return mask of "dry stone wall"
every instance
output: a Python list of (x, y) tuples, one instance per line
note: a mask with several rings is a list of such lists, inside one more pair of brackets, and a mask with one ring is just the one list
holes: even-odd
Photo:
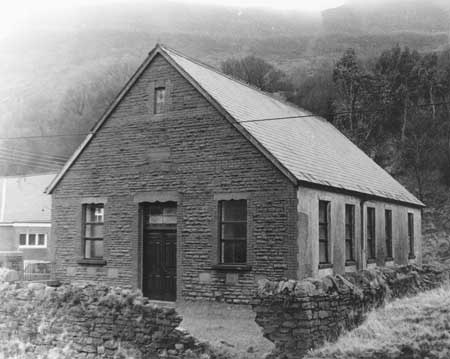
[(318, 347), (326, 341), (335, 341), (343, 331), (352, 329), (360, 325), (370, 310), (384, 304), (387, 299), (401, 297), (437, 287), (449, 278), (449, 270), (428, 266), (421, 268), (410, 265), (408, 266), (389, 268), (385, 267), (372, 270), (325, 277), (321, 279), (308, 279), (301, 281), (262, 282), (257, 295), (252, 303), (253, 308), (256, 313), (256, 321), (263, 329), (264, 336), (275, 344), (275, 350), (272, 354), (272, 358), (300, 358), (310, 349)]
[(89, 284), (67, 285), (55, 288), (35, 283), (27, 285), (0, 283), (0, 357), (41, 358), (84, 358), (88, 359), (107, 358), (164, 358), (181, 359), (209, 358), (206, 346), (198, 342), (187, 333), (176, 329), (182, 319), (173, 308), (158, 307), (148, 302), (146, 298), (141, 296), (140, 292)]

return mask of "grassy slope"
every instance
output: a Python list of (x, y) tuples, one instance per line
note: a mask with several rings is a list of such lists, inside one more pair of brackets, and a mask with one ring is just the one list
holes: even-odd
[(372, 312), (362, 326), (348, 333), (339, 339), (336, 343), (328, 345), (309, 354), (306, 359), (320, 358), (341, 359), (360, 359), (365, 358), (376, 359), (380, 358), (395, 359), (411, 359), (418, 358), (441, 359), (450, 357), (450, 285), (439, 289), (421, 294), (415, 297), (398, 300), (388, 304), (385, 308)]

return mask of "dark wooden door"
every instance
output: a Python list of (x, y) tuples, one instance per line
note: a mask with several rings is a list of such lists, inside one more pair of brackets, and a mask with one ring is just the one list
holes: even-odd
[(176, 245), (177, 231), (176, 202), (166, 202), (164, 203), (153, 203), (144, 205), (143, 212), (143, 294), (150, 299), (172, 301), (176, 301)]

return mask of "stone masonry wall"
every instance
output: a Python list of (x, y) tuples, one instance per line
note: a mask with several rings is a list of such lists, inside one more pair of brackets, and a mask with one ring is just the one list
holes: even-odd
[(252, 303), (253, 309), (256, 313), (256, 322), (262, 327), (264, 336), (275, 344), (274, 358), (300, 358), (310, 349), (318, 347), (326, 341), (335, 341), (343, 331), (353, 329), (362, 323), (368, 311), (384, 304), (385, 300), (389, 298), (396, 298), (437, 287), (449, 279), (449, 271), (429, 266), (420, 267), (409, 265), (402, 267), (385, 267), (374, 270), (357, 272), (334, 276), (328, 276), (321, 279), (307, 279), (302, 281), (262, 282), (257, 295)]
[(175, 329), (180, 323), (182, 319), (173, 308), (164, 308), (153, 305), (137, 291), (126, 290), (91, 284), (63, 286), (57, 288), (47, 287), (43, 284), (30, 284), (25, 286), (17, 284), (0, 283), (0, 357), (34, 358), (85, 359), (116, 358), (154, 358), (181, 359), (209, 358), (208, 349), (186, 333)]
[[(297, 203), (295, 188), (289, 180), (220, 114), (172, 67), (161, 57), (157, 57), (139, 79), (55, 189), (52, 196), (52, 235), (55, 251), (57, 278), (65, 283), (78, 279), (99, 281), (109, 284), (132, 288), (142, 288), (142, 244), (139, 232), (139, 199), (147, 194), (156, 197), (168, 194), (177, 196), (177, 299), (205, 299), (248, 304), (259, 279), (280, 280), (284, 278), (296, 278), (297, 265), (296, 256), (298, 252), (296, 239)], [(246, 271), (226, 271), (213, 268), (218, 262), (218, 195), (245, 196), (248, 204), (248, 267)], [(81, 213), (82, 201), (100, 199), (105, 202), (104, 255), (105, 265), (80, 264), (78, 260), (82, 258)], [(152, 108), (154, 87), (166, 85), (168, 102), (163, 114), (153, 115)]]

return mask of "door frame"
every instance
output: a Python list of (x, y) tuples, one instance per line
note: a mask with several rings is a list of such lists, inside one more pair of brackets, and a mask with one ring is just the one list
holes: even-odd
[[(181, 272), (180, 239), (180, 226), (179, 219), (181, 218), (180, 213), (180, 203), (178, 197), (174, 198), (174, 199), (164, 196), (160, 199), (156, 199), (140, 201), (138, 203), (138, 263), (137, 267), (138, 271), (138, 287), (143, 293), (144, 287), (144, 212), (144, 208), (154, 203), (174, 202), (176, 203), (177, 213), (176, 238), (176, 263), (175, 294), (175, 303), (181, 298), (180, 276)], [(151, 299), (150, 300), (160, 301), (161, 300)]]

